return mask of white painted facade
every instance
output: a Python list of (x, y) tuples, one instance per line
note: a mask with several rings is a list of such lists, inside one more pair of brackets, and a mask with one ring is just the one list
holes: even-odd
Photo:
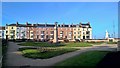
[(16, 37), (17, 35), (16, 39), (26, 39), (27, 38), (26, 31), (27, 33), (26, 29), (27, 31), (26, 27), (17, 27), (16, 30)]
[(0, 30), (0, 39), (6, 39), (6, 30)]

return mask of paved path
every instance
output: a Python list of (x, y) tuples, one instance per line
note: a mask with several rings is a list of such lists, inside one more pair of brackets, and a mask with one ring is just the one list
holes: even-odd
[(6, 59), (6, 66), (51, 66), (58, 62), (62, 61), (66, 59), (74, 56), (87, 51), (97, 50), (101, 50), (104, 51), (102, 50), (107, 51), (116, 51), (117, 45), (109, 45), (107, 44), (95, 45), (91, 47), (80, 47), (79, 46), (80, 50), (76, 50), (78, 51), (68, 53), (58, 56), (48, 59), (34, 59), (26, 58), (21, 55), (21, 52), (17, 51), (20, 46), (18, 45), (16, 44), (18, 43), (9, 42), (9, 43)]

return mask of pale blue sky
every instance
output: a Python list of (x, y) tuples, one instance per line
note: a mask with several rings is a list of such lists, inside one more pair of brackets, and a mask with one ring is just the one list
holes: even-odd
[(77, 24), (81, 22), (87, 22), (89, 21), (93, 29), (93, 37), (98, 38), (104, 38), (106, 29), (107, 29), (110, 34), (114, 33), (113, 32), (113, 21), (115, 24), (115, 32), (117, 37), (118, 31), (118, 3), (116, 2), (14, 2), (8, 3), (3, 2), (2, 5), (2, 14), (3, 18), (2, 19), (2, 23), (3, 25), (12, 23), (16, 23), (17, 20), (20, 23), (25, 23), (27, 21), (31, 23), (54, 23), (56, 21), (60, 24), (64, 23), (66, 24), (70, 24), (72, 23)]

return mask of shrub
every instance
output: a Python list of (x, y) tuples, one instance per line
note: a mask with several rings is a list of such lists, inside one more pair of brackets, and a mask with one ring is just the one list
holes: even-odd
[(49, 41), (47, 42), (52, 44), (53, 42), (54, 41)]
[(70, 41), (68, 39), (64, 39), (64, 42), (67, 43)]
[(80, 42), (80, 40), (79, 39), (75, 39), (75, 42)]

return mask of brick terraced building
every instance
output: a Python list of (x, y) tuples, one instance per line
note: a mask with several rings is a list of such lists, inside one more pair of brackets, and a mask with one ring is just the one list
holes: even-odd
[[(6, 25), (6, 36), (8, 36), (8, 39), (29, 39), (38, 41), (45, 40), (53, 40), (54, 38), (54, 30), (55, 24), (41, 24), (35, 23), (37, 24), (29, 24), (27, 21), (26, 24), (20, 24), (17, 22), (16, 24), (12, 24)], [(63, 40), (65, 38), (72, 41), (76, 39), (81, 39), (79, 40), (84, 39), (92, 39), (92, 29), (89, 22), (85, 24), (81, 23), (77, 24), (78, 25), (73, 24), (69, 25), (63, 24), (57, 24), (57, 32), (58, 40)]]

